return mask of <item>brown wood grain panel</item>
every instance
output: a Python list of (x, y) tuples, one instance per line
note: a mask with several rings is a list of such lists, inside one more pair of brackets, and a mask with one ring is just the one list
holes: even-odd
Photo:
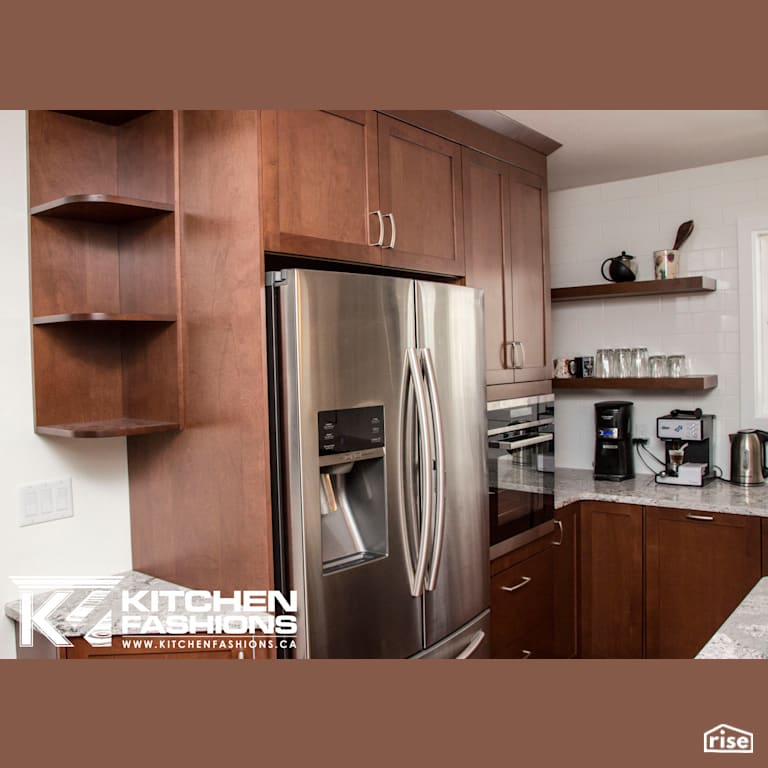
[[(461, 157), (461, 146), (385, 116), (378, 116), (379, 148), (380, 202), (383, 212), (393, 214), (396, 230), (394, 248), (383, 247), (382, 262), (385, 266), (459, 276), (463, 276), (465, 267)], [(391, 242), (391, 230), (388, 225), (384, 246)]]
[(117, 325), (101, 323), (89, 323), (84, 325), (46, 325), (33, 327), (34, 380), (35, 392), (36, 425), (64, 424), (122, 417), (121, 330)]
[(578, 545), (578, 504), (572, 504), (555, 511), (555, 518), (562, 526), (562, 534), (555, 533), (553, 544), (554, 566), (554, 658), (572, 658), (577, 656), (578, 650), (577, 644), (578, 624), (577, 617)]
[[(257, 113), (246, 111), (194, 111), (181, 114), (180, 183), (183, 266), (183, 313), (186, 405), (185, 430), (177, 435), (152, 435), (128, 441), (133, 559), (134, 567), (184, 585), (208, 589), (267, 588), (272, 584), (271, 526), (265, 348), (264, 283), (259, 196), (259, 130)], [(244, 168), (254, 168), (253, 174), (242, 173)]]
[(608, 282), (601, 284), (551, 289), (552, 302), (558, 302), (579, 300), (640, 297), (712, 292), (717, 289), (717, 282), (714, 278), (701, 276), (660, 280), (636, 281), (621, 283), (612, 283)]
[(118, 195), (168, 203), (174, 203), (173, 124), (173, 112), (168, 110), (152, 111), (119, 127), (117, 138)]
[(757, 582), (761, 575), (761, 534), (759, 518), (731, 514), (699, 513), (689, 510), (648, 507), (646, 513), (646, 628), (647, 657), (652, 658), (693, 658)]
[(106, 419), (98, 421), (63, 424), (51, 424), (36, 427), (36, 433), (44, 435), (73, 438), (97, 438), (149, 434), (157, 432), (176, 431), (180, 426), (178, 422), (156, 421), (145, 419), (124, 418)]
[(117, 232), (112, 226), (100, 224), (86, 224), (43, 218), (31, 217), (30, 265), (32, 314), (38, 316), (83, 312), (120, 312), (119, 285), (119, 260), (117, 248)]
[(452, 112), (437, 110), (403, 110), (391, 111), (384, 111), (398, 119), (432, 132), (438, 135), (533, 173), (541, 177), (546, 177), (546, 156), (560, 144), (550, 139), (552, 149), (547, 147), (543, 152), (523, 145), (522, 140), (526, 137), (520, 136), (517, 141), (488, 129)]
[[(239, 659), (241, 651), (236, 648), (230, 649), (212, 649), (202, 650), (181, 648), (169, 649), (154, 646), (150, 648), (136, 647), (123, 648), (123, 637), (114, 636), (110, 646), (102, 647), (93, 647), (84, 638), (78, 637), (69, 638), (73, 647), (63, 648), (65, 659), (95, 659), (108, 660), (112, 659), (143, 660), (182, 660)], [(195, 636), (175, 635), (168, 638), (173, 641), (194, 640)], [(242, 652), (244, 659), (251, 659), (253, 651), (245, 648)], [(266, 650), (256, 648), (257, 658), (266, 658)], [(126, 640), (136, 640), (141, 643), (141, 636), (134, 638), (126, 638)], [(230, 636), (216, 639), (228, 640)], [(246, 643), (249, 638), (244, 638)]]
[(119, 285), (121, 311), (128, 313), (177, 314), (176, 278), (175, 216), (165, 216), (137, 221), (119, 228)]
[(380, 264), (381, 250), (368, 244), (379, 238), (379, 222), (372, 212), (379, 209), (379, 192), (376, 113), (372, 112), (336, 112), (285, 110), (263, 112), (261, 117), (262, 131), (264, 196), (263, 201), (266, 249), (276, 252)]
[(505, 345), (507, 328), (505, 292), (510, 290), (507, 272), (509, 257), (509, 224), (508, 165), (476, 152), (464, 149), (462, 153), (465, 237), (465, 281), (468, 286), (484, 290), (484, 297), (486, 380), (489, 385), (513, 383), (514, 375)]
[(599, 502), (581, 502), (579, 528), (581, 621), (579, 646), (583, 658), (643, 658), (643, 508), (626, 504)]
[(768, 518), (764, 518), (761, 520), (762, 540), (762, 572), (763, 576), (768, 576)]
[(95, 122), (48, 111), (29, 111), (28, 119), (30, 206), (35, 206), (67, 195), (100, 193), (117, 195), (117, 159), (116, 128)]
[(545, 394), (552, 394), (552, 379), (545, 380), (512, 384), (493, 385), (486, 387), (486, 398), (488, 402)]

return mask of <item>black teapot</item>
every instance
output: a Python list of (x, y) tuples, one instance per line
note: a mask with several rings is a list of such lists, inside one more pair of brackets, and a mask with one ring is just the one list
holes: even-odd
[[(637, 264), (635, 258), (623, 251), (620, 256), (607, 258), (601, 265), (601, 273), (604, 279), (615, 282), (627, 282), (636, 280), (637, 270)], [(605, 266), (610, 263), (608, 276), (605, 273)]]

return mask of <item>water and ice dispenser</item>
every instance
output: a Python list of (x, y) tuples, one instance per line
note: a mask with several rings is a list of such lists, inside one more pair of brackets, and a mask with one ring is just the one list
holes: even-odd
[(384, 413), (382, 405), (359, 408), (318, 412), (318, 433), (321, 535), (323, 574), (328, 573), (387, 556), (387, 526)]

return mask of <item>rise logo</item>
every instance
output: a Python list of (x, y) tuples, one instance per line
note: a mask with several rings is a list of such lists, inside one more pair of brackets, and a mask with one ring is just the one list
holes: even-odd
[(704, 753), (731, 753), (752, 754), (754, 750), (754, 738), (752, 733), (726, 724), (719, 724), (704, 733)]

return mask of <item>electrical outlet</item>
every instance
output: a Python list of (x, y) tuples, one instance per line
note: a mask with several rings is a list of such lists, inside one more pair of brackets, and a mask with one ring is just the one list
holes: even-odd
[(637, 437), (645, 439), (649, 439), (649, 432), (647, 424), (637, 424)]
[(54, 520), (72, 517), (73, 513), (71, 478), (66, 479), (19, 486), (18, 495), (17, 523), (19, 527), (29, 526)]

